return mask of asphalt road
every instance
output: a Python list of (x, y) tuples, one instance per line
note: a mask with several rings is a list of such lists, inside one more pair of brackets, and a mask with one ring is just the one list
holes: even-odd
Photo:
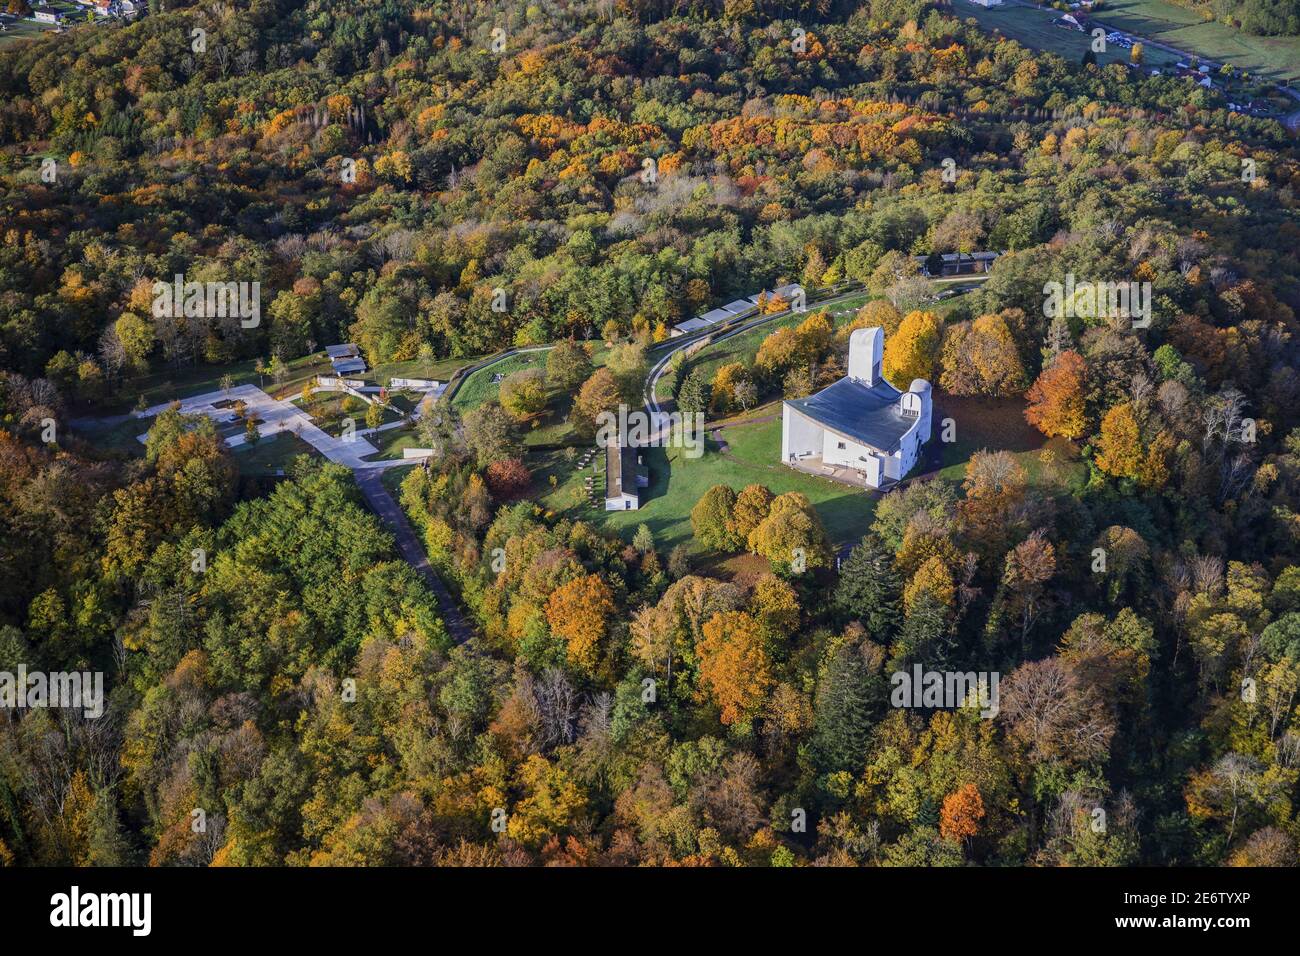
[(392, 531), (403, 558), (421, 575), (435, 595), (445, 624), (455, 644), (463, 644), (473, 636), (474, 632), (445, 585), (431, 567), (422, 543), (399, 505), (382, 482), (382, 469), (360, 469), (353, 472), (358, 485), (370, 508)]

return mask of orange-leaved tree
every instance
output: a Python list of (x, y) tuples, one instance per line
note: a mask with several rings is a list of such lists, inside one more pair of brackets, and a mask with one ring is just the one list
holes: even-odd
[(1062, 352), (1052, 364), (1044, 368), (1027, 393), (1028, 404), (1025, 410), (1026, 420), (1049, 437), (1061, 436), (1071, 439), (1081, 438), (1086, 432), (1087, 426), (1085, 377), (1086, 365), (1082, 355), (1072, 350)]
[(589, 672), (594, 670), (599, 656), (600, 644), (606, 632), (606, 626), (615, 610), (612, 593), (609, 587), (598, 575), (590, 574), (559, 586), (549, 597), (545, 610), (547, 622), (552, 632), (566, 641), (568, 659), (574, 665)]
[(770, 662), (766, 651), (762, 626), (754, 617), (744, 611), (726, 611), (714, 615), (703, 625), (701, 638), (696, 646), (699, 668), (700, 691), (720, 707), (722, 723), (729, 725), (750, 718), (756, 713), (773, 684)]

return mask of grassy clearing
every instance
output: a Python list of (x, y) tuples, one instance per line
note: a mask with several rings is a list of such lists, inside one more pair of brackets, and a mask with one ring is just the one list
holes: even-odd
[(452, 405), (461, 410), (473, 408), (486, 401), (496, 398), (500, 389), (500, 381), (493, 381), (498, 374), (504, 377), (521, 370), (532, 368), (544, 369), (548, 352), (528, 352), (510, 356), (498, 362), (476, 371), (466, 378), (453, 398)]
[[(638, 511), (610, 512), (603, 511), (603, 457), (597, 455), (594, 465), (580, 471), (575, 464), (558, 461), (542, 475), (540, 502), (549, 509), (567, 511), (630, 539), (642, 522), (650, 528), (661, 551), (693, 541), (689, 512), (710, 487), (724, 483), (738, 491), (750, 483), (764, 484), (776, 494), (794, 491), (805, 493), (815, 506), (832, 541), (838, 544), (859, 538), (870, 524), (875, 502), (871, 495), (834, 482), (796, 472), (779, 464), (781, 431), (778, 405), (773, 404), (726, 425), (718, 435), (729, 446), (724, 453), (715, 439), (707, 440), (702, 458), (687, 458), (683, 449), (650, 448), (643, 454), (650, 471), (651, 485), (642, 491), (642, 506)], [(587, 506), (583, 477), (592, 475), (597, 490), (595, 504)], [(548, 488), (550, 474), (556, 474), (558, 487), (552, 490)]]
[(409, 378), (432, 379), (442, 382), (448, 381), (458, 370), (479, 360), (476, 356), (467, 358), (449, 358), (430, 361), (415, 359), (379, 364), (366, 373), (364, 377), (375, 384), (387, 385), (391, 378)]
[(251, 477), (275, 476), (285, 471), (294, 457), (304, 454), (314, 457), (320, 456), (311, 445), (290, 432), (280, 432), (270, 436), (264, 436), (252, 445), (236, 445), (232, 450), (241, 474)]
[[(1080, 63), (1084, 55), (1090, 47), (1091, 37), (1089, 33), (1052, 25), (1062, 14), (1058, 11), (1008, 5), (986, 9), (962, 0), (957, 0), (956, 12), (959, 17), (975, 19), (984, 30), (999, 33), (1032, 48), (1050, 51), (1073, 63)], [(1144, 47), (1143, 63), (1149, 68), (1165, 69), (1178, 61), (1179, 57), (1154, 48)], [(1116, 62), (1129, 63), (1130, 52), (1111, 45), (1096, 58), (1101, 65)], [(1112, 13), (1108, 8), (1101, 16), (1104, 23)], [(1136, 26), (1131, 28), (1140, 33)]]
[[(1047, 439), (1024, 420), (1024, 401), (1017, 399), (962, 398), (939, 393), (933, 415), (935, 437), (930, 447), (937, 450), (939, 465), (935, 475), (946, 480), (961, 482), (965, 476), (966, 464), (974, 453), (983, 450), (1007, 450), (1015, 456), (1031, 484), (1059, 484), (1074, 490), (1081, 489), (1087, 480), (1087, 466), (1081, 459), (1077, 447), (1063, 439)], [(942, 443), (943, 420), (951, 418), (955, 424), (955, 442)]]
[(377, 448), (379, 454), (369, 460), (382, 459), (398, 459), (403, 457), (403, 449), (419, 447), (420, 443), (416, 432), (412, 429), (399, 427), (394, 429), (390, 429), (367, 437), (368, 441)]
[(1207, 22), (1195, 11), (1158, 0), (1107, 0), (1106, 7), (1097, 14), (1100, 22), (1123, 30), (1141, 34), (1198, 55), (1275, 81), (1300, 79), (1300, 37), (1255, 37), (1218, 22)]
[(0, 19), (5, 24), (6, 28), (0, 35), (0, 48), (34, 37), (46, 31), (55, 29), (54, 25), (39, 24), (6, 17)]

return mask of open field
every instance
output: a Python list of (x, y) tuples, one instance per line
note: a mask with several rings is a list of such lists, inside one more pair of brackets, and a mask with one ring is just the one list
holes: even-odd
[(1300, 37), (1256, 37), (1217, 22), (1204, 22), (1197, 12), (1158, 0), (1108, 0), (1105, 8), (1097, 13), (1097, 19), (1104, 24), (1143, 35), (1217, 62), (1226, 63), (1250, 73), (1276, 81), (1300, 80)]
[[(1171, 45), (1185, 52), (1178, 54), (1145, 44), (1143, 65), (1164, 70), (1193, 56), (1228, 64), (1258, 77), (1276, 82), (1300, 79), (1300, 37), (1253, 37), (1218, 22), (1204, 22), (1196, 12), (1158, 0), (1111, 0), (1092, 18), (1106, 27)], [(990, 10), (959, 0), (954, 12), (961, 17), (975, 19), (983, 29), (1001, 34), (1035, 48), (1050, 51), (1072, 62), (1079, 62), (1090, 45), (1089, 33), (1053, 26), (1061, 11), (1033, 7), (1010, 2)], [(1111, 46), (1097, 58), (1099, 63), (1128, 62), (1130, 51)]]
[(413, 359), (379, 364), (362, 375), (368, 382), (379, 385), (387, 385), (390, 379), (395, 377), (432, 379), (444, 382), (448, 381), (457, 370), (478, 361), (482, 357), (465, 357), (429, 360)]
[[(1079, 63), (1090, 46), (1091, 36), (1086, 32), (1054, 26), (1052, 22), (1060, 18), (1062, 12), (1006, 3), (999, 7), (988, 9), (961, 0), (957, 0), (954, 12), (963, 19), (972, 18), (986, 31), (999, 33), (1032, 48), (1049, 51), (1072, 63)], [(1144, 48), (1143, 64), (1150, 68), (1165, 69), (1174, 65), (1180, 58), (1157, 48)], [(1103, 65), (1114, 62), (1127, 63), (1130, 56), (1129, 51), (1109, 45), (1107, 51), (1097, 56), (1098, 63)], [(1103, 15), (1110, 16), (1110, 10), (1105, 10)]]
[(55, 29), (54, 25), (47, 25), (16, 19), (10, 16), (0, 16), (0, 23), (4, 24), (6, 28), (0, 35), (0, 49), (23, 40), (31, 38), (45, 31)]

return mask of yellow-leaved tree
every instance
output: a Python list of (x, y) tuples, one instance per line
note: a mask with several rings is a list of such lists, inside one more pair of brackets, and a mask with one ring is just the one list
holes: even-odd
[(594, 670), (599, 657), (600, 643), (606, 633), (606, 626), (615, 611), (612, 592), (609, 587), (598, 575), (590, 574), (559, 586), (551, 595), (546, 604), (546, 621), (552, 633), (566, 640), (568, 658), (571, 664), (589, 673)]
[(939, 353), (942, 336), (942, 323), (933, 312), (913, 311), (904, 316), (896, 334), (886, 340), (882, 371), (885, 378), (902, 388), (906, 388), (912, 380), (917, 378), (929, 380), (932, 376)]

